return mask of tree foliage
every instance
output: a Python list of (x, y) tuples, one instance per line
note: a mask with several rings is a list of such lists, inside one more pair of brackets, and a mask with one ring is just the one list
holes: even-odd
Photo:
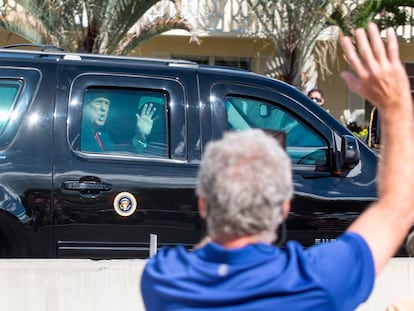
[[(402, 25), (414, 25), (412, 17), (407, 12), (406, 7), (414, 7), (414, 0), (373, 0), (361, 1), (350, 10), (346, 5), (346, 1), (336, 0), (247, 0), (248, 3), (261, 26), (258, 32), (271, 40), (274, 46), (274, 54), (268, 62), (268, 75), (282, 80), (298, 87), (303, 90), (308, 90), (315, 86), (319, 72), (323, 76), (330, 73), (330, 68), (335, 58), (339, 32), (335, 32), (333, 27), (338, 26), (345, 34), (351, 34), (356, 27), (365, 27), (369, 22), (374, 21), (383, 29), (390, 26), (395, 27)], [(324, 32), (328, 32), (332, 29), (331, 36), (320, 36)]]
[(407, 8), (414, 8), (414, 0), (367, 0), (349, 11), (345, 10), (344, 6), (339, 3), (331, 16), (331, 23), (340, 27), (344, 34), (348, 35), (352, 35), (354, 29), (367, 26), (371, 22), (376, 22), (380, 29), (391, 27), (397, 28), (398, 26), (409, 25), (414, 26), (414, 20), (407, 10)]
[(268, 75), (275, 77), (303, 89), (310, 89), (315, 85), (317, 74), (317, 64), (326, 68), (326, 59), (335, 54), (335, 49), (336, 45), (328, 41), (317, 42), (318, 37), (327, 27), (327, 19), (333, 11), (338, 1), (330, 0), (246, 0), (254, 13), (261, 24), (262, 28), (260, 31), (273, 42), (275, 53), (269, 61), (269, 68)]
[(143, 16), (152, 7), (160, 4), (160, 0), (15, 0), (13, 1), (3, 1), (5, 4), (0, 16), (0, 27), (17, 34), (25, 38), (32, 43), (55, 45), (69, 51), (90, 53), (113, 54), (127, 54), (145, 40), (171, 29), (183, 29), (195, 34), (192, 25), (186, 20), (180, 16), (180, 0), (163, 0), (163, 5), (172, 7), (175, 12), (172, 16), (166, 15), (150, 20), (144, 20)]

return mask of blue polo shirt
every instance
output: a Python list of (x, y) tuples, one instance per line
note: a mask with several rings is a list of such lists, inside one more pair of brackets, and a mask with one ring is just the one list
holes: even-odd
[(344, 234), (334, 242), (318, 245), (305, 249), (298, 243), (291, 240), (284, 249), (265, 244), (253, 244), (237, 249), (226, 249), (215, 243), (210, 243), (200, 249), (188, 251), (181, 246), (161, 249), (156, 256), (149, 260), (144, 270), (141, 281), (142, 296), (147, 310), (225, 310), (316, 310), (320, 311), (345, 310), (353, 310), (367, 299), (372, 290), (375, 276), (373, 259), (367, 243), (357, 234), (348, 232)]

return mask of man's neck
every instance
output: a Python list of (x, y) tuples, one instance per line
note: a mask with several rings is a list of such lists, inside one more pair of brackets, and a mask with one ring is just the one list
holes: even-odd
[(269, 244), (271, 243), (262, 239), (258, 236), (256, 235), (252, 235), (254, 236), (247, 236), (231, 239), (215, 240), (214, 242), (224, 247), (229, 249), (240, 248), (246, 246), (250, 244), (261, 243), (265, 243)]

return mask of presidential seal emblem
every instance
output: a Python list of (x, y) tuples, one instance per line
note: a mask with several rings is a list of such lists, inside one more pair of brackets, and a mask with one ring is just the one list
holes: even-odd
[(135, 198), (131, 193), (127, 192), (122, 192), (118, 194), (117, 194), (115, 198), (114, 199), (113, 206), (116, 213), (121, 216), (126, 217), (131, 216), (135, 211), (137, 207), (137, 202)]

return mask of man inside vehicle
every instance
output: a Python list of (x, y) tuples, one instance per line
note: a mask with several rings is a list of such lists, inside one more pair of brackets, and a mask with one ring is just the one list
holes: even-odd
[(154, 103), (145, 103), (142, 108), (140, 113), (136, 113), (136, 128), (135, 135), (131, 134), (131, 143), (126, 150), (115, 143), (108, 131), (100, 131), (106, 123), (111, 104), (108, 96), (104, 93), (93, 92), (91, 95), (87, 93), (85, 97), (85, 102), (83, 110), (81, 141), (81, 150), (89, 152), (104, 152), (125, 151), (129, 151), (141, 153), (148, 147), (147, 138), (151, 132), (154, 121), (153, 117), (157, 109)]

